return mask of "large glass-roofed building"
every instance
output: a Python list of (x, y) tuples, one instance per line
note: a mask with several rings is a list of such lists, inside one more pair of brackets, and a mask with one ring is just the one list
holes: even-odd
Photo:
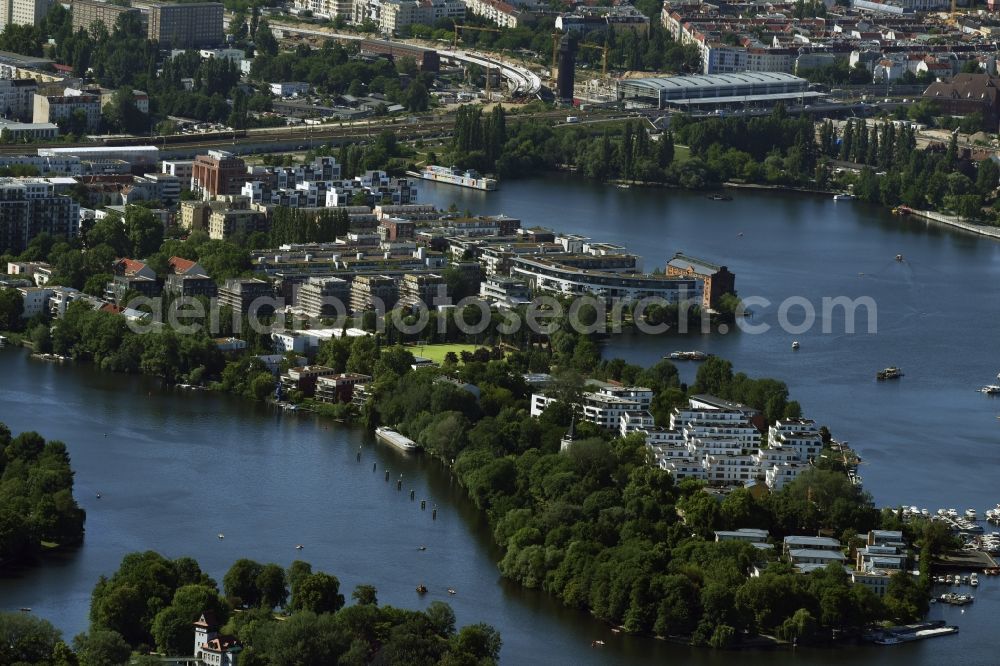
[(808, 89), (808, 80), (790, 74), (779, 72), (747, 72), (735, 74), (651, 77), (621, 80), (618, 85), (618, 99), (658, 108), (682, 108), (715, 107), (737, 104), (761, 105), (781, 101), (802, 101), (823, 95)]

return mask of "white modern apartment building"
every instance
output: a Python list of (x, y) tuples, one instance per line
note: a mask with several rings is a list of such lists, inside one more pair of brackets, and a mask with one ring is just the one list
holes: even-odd
[[(649, 402), (643, 403), (642, 398), (633, 398), (624, 396), (645, 396), (647, 391), (651, 395), (651, 390), (643, 387), (601, 387), (597, 392), (583, 392), (579, 406), (583, 419), (609, 430), (620, 431), (622, 418), (629, 412), (641, 412), (648, 408)], [(547, 406), (557, 399), (538, 392), (532, 395), (530, 416), (540, 416)]]
[(656, 427), (637, 430), (645, 434), (647, 446), (657, 466), (672, 473), (678, 478), (694, 478), (721, 485), (744, 485), (763, 480), (771, 490), (777, 491), (811, 467), (811, 463), (819, 454), (822, 444), (818, 426), (813, 421), (805, 419), (782, 419), (770, 428), (767, 446), (762, 445), (760, 430), (750, 421), (756, 410), (710, 396), (692, 396), (687, 407), (677, 408), (671, 413), (670, 428)]
[(700, 280), (689, 278), (676, 278), (657, 275), (614, 273), (580, 267), (567, 263), (564, 256), (552, 260), (536, 256), (511, 258), (511, 276), (526, 281), (534, 290), (561, 295), (576, 295), (589, 294), (610, 301), (634, 302), (645, 298), (660, 299), (668, 303), (678, 303), (685, 300), (698, 299), (703, 291)]
[(768, 437), (769, 446), (773, 449), (788, 450), (794, 451), (799, 460), (813, 460), (820, 454), (823, 444), (819, 428), (814, 421), (807, 419), (781, 419), (769, 428)]

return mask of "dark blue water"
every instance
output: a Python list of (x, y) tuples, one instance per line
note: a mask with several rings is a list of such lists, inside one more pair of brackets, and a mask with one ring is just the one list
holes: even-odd
[[(991, 642), (1000, 605), (1000, 582), (986, 577), (966, 611), (937, 607), (931, 612), (960, 624), (959, 636), (888, 648), (738, 654), (683, 648), (648, 639), (617, 637), (585, 615), (561, 608), (544, 594), (521, 590), (499, 579), (487, 525), (437, 464), (374, 445), (362, 433), (303, 415), (281, 415), (231, 397), (160, 390), (154, 381), (99, 373), (90, 367), (56, 366), (29, 360), (21, 350), (0, 351), (0, 418), (14, 430), (33, 429), (67, 442), (77, 474), (77, 495), (89, 513), (84, 548), (0, 583), (0, 608), (30, 607), (72, 635), (86, 628), (90, 592), (99, 575), (112, 573), (127, 551), (155, 549), (169, 556), (192, 555), (219, 580), (233, 560), (245, 556), (286, 565), (299, 557), (340, 576), (345, 592), (362, 582), (376, 585), (381, 602), (416, 608), (440, 598), (454, 605), (460, 623), (487, 621), (503, 632), (503, 662), (562, 664), (726, 663), (867, 664), (996, 664)], [(865, 484), (880, 503), (986, 509), (1000, 500), (995, 474), (1000, 470), (1000, 402), (974, 392), (1000, 372), (998, 279), (1000, 250), (995, 242), (900, 218), (857, 204), (835, 204), (824, 198), (738, 193), (732, 202), (710, 202), (702, 196), (669, 191), (594, 187), (560, 178), (507, 184), (491, 195), (428, 183), (422, 188), (423, 201), (521, 217), (526, 225), (544, 225), (622, 244), (643, 255), (647, 269), (662, 265), (678, 249), (730, 266), (742, 297), (763, 296), (774, 302), (800, 295), (818, 306), (823, 296), (871, 296), (878, 305), (877, 334), (848, 335), (835, 318), (832, 333), (744, 333), (660, 337), (632, 336), (609, 340), (604, 353), (648, 365), (673, 349), (705, 349), (731, 359), (739, 371), (785, 380), (805, 411), (860, 451)], [(894, 363), (907, 373), (900, 382), (875, 383), (874, 371)], [(437, 522), (408, 499), (408, 489), (440, 506)], [(757, 307), (752, 323), (777, 325), (776, 307)], [(382, 479), (385, 466), (405, 476), (403, 493)], [(421, 581), (431, 589), (422, 599), (413, 590)], [(595, 637), (608, 641), (603, 650), (589, 647)], [(681, 365), (684, 377), (692, 378), (696, 365)], [(789, 350), (792, 339), (802, 342), (799, 352)]]

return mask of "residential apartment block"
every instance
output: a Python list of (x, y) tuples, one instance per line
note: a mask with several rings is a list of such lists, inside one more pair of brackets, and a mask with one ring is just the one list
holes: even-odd
[(36, 236), (45, 232), (58, 239), (69, 240), (79, 234), (79, 204), (68, 196), (56, 194), (54, 184), (41, 179), (0, 178), (0, 253), (6, 251), (21, 253)]
[(439, 20), (446, 19), (461, 21), (465, 17), (466, 5), (460, 0), (354, 0), (353, 16), (355, 24), (361, 24), (369, 20), (377, 25), (382, 34), (390, 35), (407, 26), (415, 23), (433, 25)]
[(138, 0), (133, 4), (141, 9), (147, 17), (147, 38), (156, 41), (162, 49), (185, 49), (217, 46), (224, 42), (223, 19), (224, 8), (221, 3), (209, 2), (189, 2), (179, 3), (149, 2)]
[(463, 0), (468, 11), (474, 15), (479, 16), (503, 28), (517, 28), (531, 18), (529, 14), (507, 2), (503, 0)]
[(95, 23), (101, 23), (107, 30), (112, 30), (119, 16), (126, 13), (135, 14), (143, 23), (146, 18), (137, 7), (125, 6), (101, 0), (72, 0), (72, 24), (74, 33), (81, 29), (90, 31)]
[(101, 125), (101, 99), (99, 95), (82, 94), (45, 95), (36, 93), (33, 97), (33, 123), (58, 123), (66, 121), (79, 111), (83, 114), (86, 120), (86, 130), (94, 132), (98, 131)]
[(54, 4), (53, 0), (1, 0), (0, 5), (0, 31), (8, 25), (26, 25), (37, 26), (48, 13)]
[(338, 17), (347, 20), (352, 19), (354, 4), (353, 0), (294, 0), (294, 7), (301, 12), (307, 10), (312, 12), (313, 16), (332, 20)]
[(34, 96), (38, 89), (38, 82), (32, 79), (0, 79), (0, 114), (6, 119), (12, 119), (24, 121), (29, 121), (33, 118), (34, 106)]

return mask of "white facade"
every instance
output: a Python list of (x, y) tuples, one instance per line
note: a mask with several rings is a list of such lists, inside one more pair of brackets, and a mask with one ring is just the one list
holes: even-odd
[[(628, 412), (642, 411), (648, 408), (648, 403), (644, 405), (640, 400), (624, 397), (612, 390), (603, 388), (596, 392), (586, 392), (582, 394), (581, 402), (578, 406), (584, 420), (593, 423), (609, 430), (620, 431), (622, 418)], [(533, 394), (531, 402), (531, 416), (540, 416), (547, 406), (557, 399), (542, 394)], [(650, 389), (638, 387), (622, 389), (624, 393), (632, 392), (640, 396)]]
[(582, 269), (559, 263), (558, 258), (552, 261), (536, 257), (516, 257), (512, 259), (511, 276), (524, 280), (536, 290), (561, 295), (574, 295), (589, 294), (609, 300), (616, 299), (625, 302), (633, 302), (646, 298), (657, 298), (669, 303), (678, 303), (684, 300), (698, 298), (703, 291), (700, 280), (685, 278), (671, 278), (649, 275), (620, 274), (603, 271)]
[(521, 20), (522, 13), (512, 5), (501, 0), (463, 0), (469, 12), (485, 19), (503, 28), (517, 28)]
[(41, 314), (47, 311), (48, 303), (49, 298), (53, 292), (51, 288), (35, 287), (23, 287), (17, 288), (23, 299), (23, 307), (22, 318), (28, 319)]
[(432, 26), (440, 20), (445, 19), (459, 21), (465, 18), (466, 6), (461, 0), (355, 0), (353, 11), (355, 23), (360, 24), (367, 20), (377, 23), (380, 33), (390, 35), (407, 26), (416, 23)]
[(311, 11), (315, 17), (330, 19), (341, 18), (348, 20), (352, 19), (353, 5), (353, 0), (294, 0), (294, 5), (300, 12), (306, 10)]
[(644, 430), (654, 427), (654, 420), (652, 414), (644, 410), (632, 410), (624, 413), (620, 418), (620, 433), (623, 437), (633, 432)]
[(305, 82), (274, 82), (269, 84), (270, 93), (278, 97), (288, 97), (306, 94), (310, 91), (311, 85)]

